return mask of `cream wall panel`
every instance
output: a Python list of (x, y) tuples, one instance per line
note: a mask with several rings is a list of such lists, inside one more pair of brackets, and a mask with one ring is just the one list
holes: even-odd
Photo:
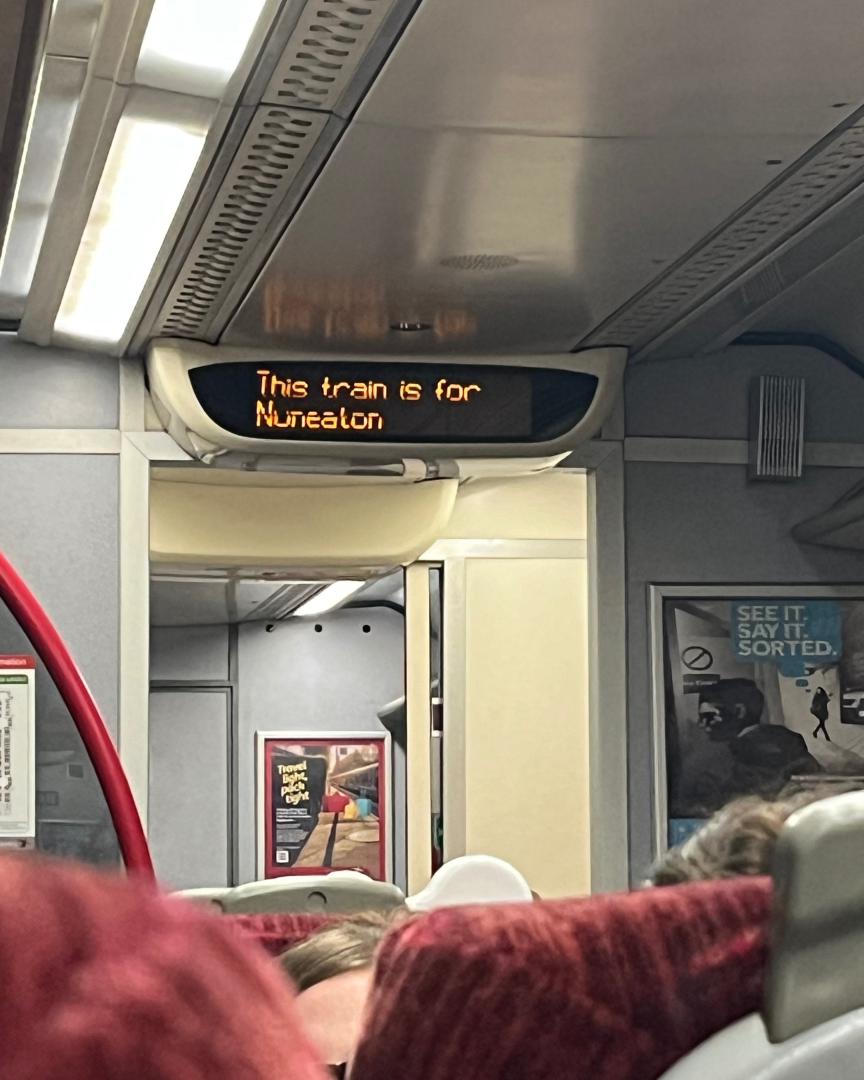
[(456, 492), (455, 479), (395, 487), (321, 488), (224, 487), (217, 485), (156, 481), (151, 486), (151, 558), (157, 562), (249, 566), (276, 565), (317, 567), (390, 566), (415, 560), (440, 534), (451, 514)]
[(467, 561), (465, 579), (466, 639), (465, 662), (465, 775), (467, 852), (497, 855), (518, 867), (536, 891), (545, 897), (585, 894), (590, 890), (589, 710), (587, 628), (587, 564), (585, 560), (501, 559)]
[(584, 473), (555, 470), (544, 474), (527, 477), (471, 481), (460, 488), (452, 515), (441, 534), (442, 538), (506, 539), (534, 539), (547, 540), (587, 538), (587, 479)]

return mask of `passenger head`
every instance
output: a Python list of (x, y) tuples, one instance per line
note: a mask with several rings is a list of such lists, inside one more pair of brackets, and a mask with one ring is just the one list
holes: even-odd
[(367, 912), (348, 917), (320, 930), (304, 941), (280, 954), (280, 964), (300, 992), (347, 972), (371, 967), (378, 944), (393, 925), (407, 917), (407, 910), (401, 907), (383, 912)]
[(301, 1023), (324, 1061), (330, 1065), (341, 1065), (350, 1062), (361, 1035), (366, 1002), (372, 986), (373, 966), (378, 945), (392, 926), (410, 917), (406, 908), (398, 908), (383, 913), (371, 912), (349, 917), (320, 931), (305, 941), (287, 950), (280, 958), (281, 966), (298, 988), (297, 1009)]
[(0, 1018), (4, 1080), (67, 1080), (72, 1077), (150, 1078), (154, 1080), (191, 1080), (204, 1076), (218, 1080), (322, 1080), (315, 1053), (294, 1012), (290, 989), (258, 951), (242, 941), (226, 923), (182, 900), (162, 897), (152, 885), (33, 857), (8, 855), (0, 857), (0, 979), (6, 988)]
[(699, 705), (699, 722), (713, 741), (726, 741), (734, 738), (746, 728), (759, 723), (764, 705), (764, 696), (751, 679), (721, 679), (700, 692)]
[(771, 874), (778, 837), (786, 821), (795, 811), (822, 799), (861, 788), (851, 784), (827, 784), (802, 790), (791, 788), (775, 800), (752, 796), (736, 799), (720, 810), (683, 844), (669, 850), (657, 862), (649, 875), (648, 884), (658, 886), (672, 885), (698, 881)]

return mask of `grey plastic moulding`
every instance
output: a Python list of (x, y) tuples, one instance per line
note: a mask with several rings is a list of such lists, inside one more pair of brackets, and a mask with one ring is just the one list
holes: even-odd
[(822, 800), (793, 814), (780, 834), (775, 865), (775, 908), (773, 940), (764, 1007), (764, 1018), (770, 1041), (780, 1042), (864, 1006), (864, 871), (864, 791), (857, 791)]
[(310, 353), (280, 353), (253, 349), (214, 347), (178, 339), (155, 340), (149, 351), (147, 365), (153, 401), (170, 434), (181, 445), (200, 457), (228, 451), (310, 458), (344, 457), (347, 450), (355, 461), (391, 462), (399, 458), (426, 460), (473, 459), (547, 458), (563, 454), (597, 433), (619, 398), (628, 351), (613, 347), (592, 349), (574, 353), (523, 356), (503, 355), (394, 356), (364, 357), (388, 364), (463, 364), (475, 366), (496, 365), (524, 368), (549, 368), (593, 374), (598, 380), (597, 392), (585, 416), (563, 435), (545, 442), (496, 444), (416, 444), (399, 442), (366, 444), (256, 439), (233, 434), (214, 423), (201, 407), (191, 385), (189, 373), (193, 368), (224, 362), (270, 362), (295, 360), (338, 362), (335, 356)]

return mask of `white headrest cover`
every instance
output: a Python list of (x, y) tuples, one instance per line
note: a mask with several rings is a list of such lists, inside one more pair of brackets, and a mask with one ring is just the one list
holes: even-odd
[(511, 865), (497, 858), (483, 855), (461, 856), (444, 864), (435, 874), (424, 890), (406, 900), (407, 907), (415, 911), (428, 911), (439, 907), (510, 902), (528, 902), (533, 899), (531, 890), (523, 876)]

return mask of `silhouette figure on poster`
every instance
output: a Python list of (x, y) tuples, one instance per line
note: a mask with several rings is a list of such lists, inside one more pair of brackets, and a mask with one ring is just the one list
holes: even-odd
[(804, 737), (781, 724), (770, 723), (763, 717), (765, 701), (764, 696), (753, 680), (744, 678), (720, 679), (699, 691), (698, 724), (708, 738), (683, 756), (680, 776), (676, 780), (676, 795), (673, 810), (676, 817), (709, 816), (731, 799), (745, 794), (759, 794), (769, 798), (776, 796), (793, 776), (815, 774), (822, 770), (808, 750)]
[(827, 693), (824, 688), (820, 686), (814, 693), (810, 709), (810, 713), (819, 721), (813, 733), (813, 738), (817, 739), (820, 732), (825, 736), (826, 741), (832, 741), (828, 732), (826, 725), (829, 715), (829, 709), (828, 704), (830, 696)]

